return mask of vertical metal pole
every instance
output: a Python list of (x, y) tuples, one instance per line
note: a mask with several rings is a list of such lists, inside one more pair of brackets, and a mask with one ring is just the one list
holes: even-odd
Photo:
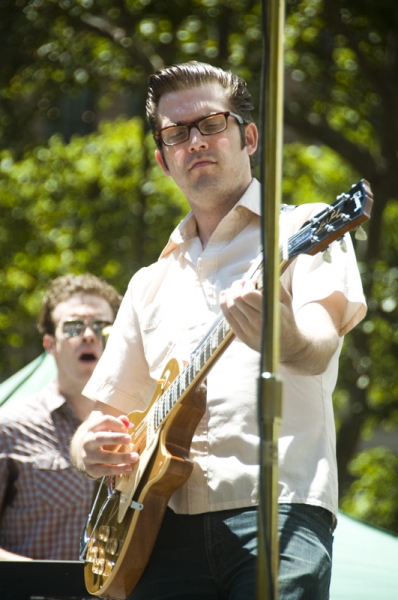
[(282, 408), (282, 384), (277, 374), (279, 358), (279, 284), (280, 264), (279, 241), (279, 222), (282, 174), (283, 118), (283, 41), (285, 6), (284, 0), (263, 0), (263, 8), (266, 12), (265, 53), (265, 63), (262, 68), (266, 75), (262, 124), (260, 131), (263, 147), (263, 156), (261, 166), (264, 265), (264, 318), (261, 372), (259, 383), (259, 422), (261, 442), (260, 449), (260, 498), (258, 515), (259, 527), (259, 550), (257, 576), (257, 600), (276, 600), (278, 596), (278, 574), (279, 556), (278, 533), (278, 461), (277, 448)]

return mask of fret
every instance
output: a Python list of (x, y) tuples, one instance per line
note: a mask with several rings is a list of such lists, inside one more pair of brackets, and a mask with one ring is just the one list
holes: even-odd
[(179, 376), (178, 375), (175, 381), (176, 391), (177, 397), (180, 397), (182, 394), (184, 390), (183, 391), (181, 383), (182, 385), (181, 377)]
[(167, 413), (171, 410), (173, 406), (172, 399), (170, 392), (170, 390), (167, 390), (167, 393), (163, 395), (167, 397), (165, 399), (166, 401)]
[(216, 350), (218, 346), (218, 342), (216, 338), (216, 331), (213, 331), (211, 335), (211, 351), (213, 354), (214, 350)]
[(203, 345), (204, 357), (205, 361), (207, 362), (207, 361), (210, 357), (209, 347), (207, 343), (207, 341), (205, 341)]
[(225, 319), (223, 324), (224, 328), (224, 337), (231, 331), (231, 327), (227, 321)]
[(164, 395), (162, 395), (159, 401), (160, 403), (160, 416), (162, 422), (165, 416), (165, 410)]
[(195, 378), (195, 368), (194, 361), (191, 360), (189, 364), (190, 372), (190, 384), (192, 383)]
[(184, 379), (184, 386), (186, 390), (189, 386), (189, 372), (187, 368), (185, 368), (183, 373)]
[(199, 373), (201, 368), (201, 359), (200, 352), (199, 352), (194, 356), (195, 364), (195, 374)]
[(222, 342), (224, 338), (223, 337), (223, 333), (222, 322), (221, 322), (217, 329), (218, 339), (218, 344), (219, 346)]

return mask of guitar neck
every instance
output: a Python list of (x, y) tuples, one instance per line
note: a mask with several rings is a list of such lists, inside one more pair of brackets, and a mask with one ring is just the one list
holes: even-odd
[(235, 335), (230, 326), (224, 317), (220, 317), (216, 322), (215, 326), (211, 330), (193, 353), (188, 364), (159, 398), (154, 407), (154, 427), (157, 429), (167, 417), (178, 402), (182, 402), (184, 398), (201, 384), (205, 379), (212, 368), (234, 339)]

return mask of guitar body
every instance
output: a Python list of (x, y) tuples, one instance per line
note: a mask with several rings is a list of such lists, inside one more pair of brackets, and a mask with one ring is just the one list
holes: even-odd
[[(190, 446), (194, 432), (206, 409), (205, 390), (196, 390), (187, 394), (172, 410), (156, 442), (155, 447), (133, 494), (132, 501), (138, 506), (142, 505), (142, 509), (129, 507), (120, 511), (121, 498), (129, 485), (129, 477), (119, 477), (109, 500), (110, 491), (108, 486), (102, 482), (86, 527), (86, 536), (92, 537), (88, 543), (84, 575), (88, 593), (110, 599), (123, 600), (131, 593), (141, 576), (150, 556), (160, 528), (169, 499), (175, 490), (185, 483), (192, 471), (193, 464), (189, 457)], [(159, 383), (148, 409), (143, 412), (136, 411), (129, 414), (129, 419), (135, 426), (132, 430), (132, 449), (141, 454), (145, 453), (142, 436), (143, 423), (153, 405), (167, 388), (162, 389), (163, 383)], [(168, 383), (174, 379), (179, 370), (178, 362), (172, 358), (163, 373), (172, 373), (168, 377)]]

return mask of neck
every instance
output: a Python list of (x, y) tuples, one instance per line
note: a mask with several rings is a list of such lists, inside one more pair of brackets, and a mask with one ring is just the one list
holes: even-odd
[(198, 235), (201, 241), (203, 248), (205, 248), (212, 235), (220, 223), (224, 218), (234, 207), (243, 195), (251, 183), (251, 180), (245, 188), (235, 192), (233, 195), (228, 195), (222, 200), (218, 194), (216, 201), (212, 202), (209, 197), (205, 203), (202, 198), (197, 201), (190, 199), (190, 204), (197, 223)]
[(59, 393), (64, 397), (67, 403), (74, 413), (76, 417), (81, 421), (84, 421), (89, 415), (94, 405), (93, 401), (82, 395), (82, 389), (78, 390), (72, 390), (70, 385), (67, 390), (63, 387), (61, 382), (58, 378), (57, 385)]

